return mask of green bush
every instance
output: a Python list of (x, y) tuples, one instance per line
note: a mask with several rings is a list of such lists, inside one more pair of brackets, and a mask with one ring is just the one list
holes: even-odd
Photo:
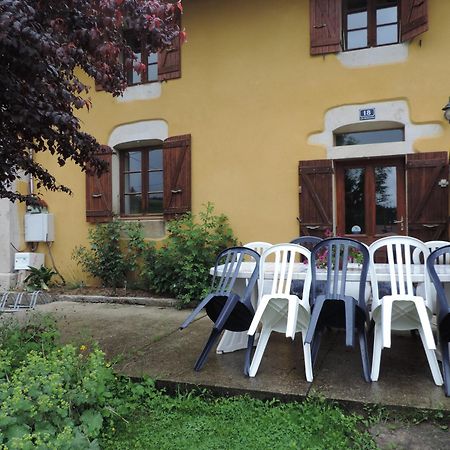
[(43, 266), (39, 268), (29, 266), (30, 273), (24, 280), (24, 282), (28, 291), (47, 290), (49, 289), (49, 284), (53, 275), (57, 273), (50, 268)]
[(214, 214), (214, 207), (209, 202), (199, 214), (199, 221), (190, 213), (186, 214), (179, 218), (169, 222), (168, 227), (169, 236), (164, 244), (159, 248), (152, 246), (145, 250), (143, 278), (146, 280), (148, 289), (153, 292), (174, 297), (180, 300), (181, 304), (186, 304), (192, 301), (199, 301), (208, 289), (210, 283), (209, 278), (209, 268), (213, 266), (218, 253), (228, 247), (236, 245), (236, 241), (226, 216)]
[[(138, 222), (128, 222), (114, 221), (109, 223), (95, 226), (89, 230), (89, 234), (90, 248), (79, 246), (74, 249), (72, 256), (83, 269), (92, 276), (100, 278), (104, 287), (111, 287), (115, 289), (124, 285), (127, 279), (128, 274), (136, 270), (138, 266), (138, 260), (145, 246), (142, 229), (142, 225)], [(122, 235), (126, 241), (126, 245), (124, 245)]]
[(88, 349), (84, 344), (78, 348), (68, 345), (60, 347), (55, 343), (56, 334), (49, 318), (45, 321), (33, 319), (24, 325), (8, 323), (0, 328), (0, 448), (36, 449), (99, 449), (97, 438), (108, 429), (113, 429), (118, 421), (126, 421), (125, 417), (138, 408), (145, 408), (146, 404), (155, 394), (153, 382), (147, 381), (137, 384), (132, 383), (129, 379), (115, 376), (109, 363), (105, 361), (104, 354), (97, 348)]

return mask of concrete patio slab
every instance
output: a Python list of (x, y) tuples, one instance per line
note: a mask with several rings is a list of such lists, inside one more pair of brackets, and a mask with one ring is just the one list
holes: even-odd
[(423, 408), (450, 413), (450, 398), (445, 397), (443, 389), (434, 385), (419, 338), (408, 333), (394, 335), (391, 349), (384, 349), (382, 357), (380, 379), (377, 383), (365, 383), (361, 375), (361, 366), (358, 346), (350, 350), (344, 346), (345, 337), (341, 332), (331, 331), (323, 337), (315, 369), (313, 383), (306, 383), (300, 339), (293, 341), (275, 332), (270, 340), (256, 377), (251, 379), (243, 375), (244, 351), (222, 354), (211, 352), (203, 369), (199, 372), (193, 371), (193, 366), (211, 331), (211, 321), (202, 315), (183, 332), (177, 329), (189, 312), (168, 307), (60, 301), (38, 306), (37, 311), (51, 313), (58, 319), (62, 342), (81, 344), (97, 341), (109, 359), (117, 360), (116, 370), (126, 375), (136, 377), (147, 375), (157, 380), (158, 384), (172, 388), (176, 385), (205, 387), (213, 391), (235, 394), (247, 393), (262, 398), (302, 399), (309, 395), (320, 394), (327, 398), (350, 404), (379, 404), (392, 407)]

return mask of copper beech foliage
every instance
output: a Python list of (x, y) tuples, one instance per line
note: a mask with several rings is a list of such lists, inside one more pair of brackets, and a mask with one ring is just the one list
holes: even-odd
[(31, 195), (19, 193), (14, 186), (14, 181), (24, 174), (32, 174), (38, 188), (71, 193), (69, 187), (59, 184), (53, 175), (31, 157), (32, 153), (49, 152), (55, 157), (59, 165), (63, 166), (67, 160), (72, 160), (84, 171), (88, 166), (99, 173), (106, 169), (103, 162), (95, 158), (94, 153), (102, 152), (102, 148), (93, 136), (81, 131), (80, 121), (74, 113), (77, 109), (90, 108), (89, 87), (80, 80), (79, 75), (83, 71), (114, 96), (120, 95), (126, 87), (125, 66), (141, 71), (146, 70), (134, 57), (132, 51), (123, 38), (123, 30), (130, 29), (139, 34), (147, 34), (148, 51), (156, 52), (170, 47), (173, 39), (179, 35), (183, 42), (186, 34), (177, 27), (177, 16), (182, 13), (182, 3), (157, 0), (0, 0), (0, 177), (0, 198), (33, 202)]

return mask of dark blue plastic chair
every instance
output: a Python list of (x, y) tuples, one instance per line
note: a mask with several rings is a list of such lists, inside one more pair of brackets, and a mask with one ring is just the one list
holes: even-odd
[(442, 255), (450, 255), (450, 244), (433, 251), (427, 259), (427, 268), (437, 293), (437, 319), (438, 337), (439, 345), (441, 350), (445, 395), (450, 397), (450, 359), (449, 354), (450, 332), (450, 306), (442, 283), (440, 280), (435, 268), (436, 262)]
[[(317, 356), (321, 333), (327, 327), (341, 328), (346, 330), (346, 345), (354, 348), (354, 335), (358, 333), (363, 371), (365, 381), (370, 382), (370, 367), (367, 340), (367, 326), (369, 322), (369, 316), (365, 300), (366, 283), (369, 264), (369, 252), (365, 245), (353, 239), (339, 238), (330, 238), (321, 241), (313, 249), (311, 256), (312, 284), (312, 311), (310, 323), (305, 339), (306, 343), (312, 344), (312, 351), (313, 365)], [(361, 267), (357, 298), (347, 294), (348, 286), (347, 280), (349, 263), (353, 252), (361, 252), (363, 261)], [(317, 280), (318, 272), (318, 262), (326, 254), (326, 283)]]
[[(254, 309), (251, 302), (252, 295), (258, 276), (260, 255), (255, 251), (244, 247), (232, 247), (221, 252), (216, 260), (210, 293), (204, 298), (181, 325), (180, 329), (186, 328), (195, 318), (204, 307), (207, 315), (214, 323), (211, 334), (194, 367), (196, 371), (201, 370), (212, 347), (223, 330), (238, 332), (247, 331), (252, 321), (254, 314)], [(236, 281), (243, 261), (254, 263), (254, 267), (246, 285), (242, 296), (236, 292)], [(244, 372), (248, 376), (254, 336), (249, 336), (245, 359)]]
[[(300, 245), (306, 248), (312, 252), (313, 247), (324, 239), (316, 236), (301, 236), (290, 241), (290, 243)], [(303, 292), (304, 280), (292, 280), (291, 289), (291, 294), (302, 296)]]

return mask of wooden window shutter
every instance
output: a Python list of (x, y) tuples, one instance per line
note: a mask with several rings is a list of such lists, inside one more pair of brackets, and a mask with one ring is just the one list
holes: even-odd
[(164, 187), (164, 218), (168, 220), (191, 210), (191, 135), (180, 135), (182, 136), (171, 137), (165, 140), (163, 147)]
[(333, 164), (331, 160), (315, 160), (311, 161), (299, 161), (299, 179), (300, 235), (313, 235), (323, 237), (326, 230), (333, 230), (333, 191), (332, 186)]
[(89, 169), (86, 173), (86, 219), (88, 222), (95, 223), (107, 222), (111, 221), (113, 217), (112, 204), (112, 178), (111, 174), (112, 150), (109, 146), (103, 146), (106, 152), (94, 155), (98, 158), (106, 162), (110, 165), (108, 171), (99, 176), (89, 173)]
[[(181, 77), (181, 43), (179, 35), (173, 40), (171, 48), (161, 51), (158, 56), (158, 77), (159, 81), (162, 81), (179, 78)], [(178, 23), (181, 31), (181, 16), (179, 16)]]
[(341, 51), (341, 25), (342, 9), (341, 0), (310, 0), (310, 51), (311, 55), (334, 53)]
[(407, 154), (406, 158), (407, 180), (408, 234), (424, 241), (435, 240), (448, 240), (448, 215), (449, 187), (447, 186), (449, 170), (447, 152), (432, 152), (426, 153)]
[(428, 0), (401, 0), (401, 41), (404, 42), (410, 40), (428, 30)]

